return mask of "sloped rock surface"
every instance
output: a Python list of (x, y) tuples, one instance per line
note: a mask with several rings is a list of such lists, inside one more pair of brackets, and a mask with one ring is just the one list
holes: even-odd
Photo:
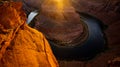
[(58, 64), (56, 59), (52, 53), (51, 49), (49, 45), (49, 44), (46, 39), (42, 33), (37, 31), (37, 30), (31, 28), (25, 23), (26, 21), (26, 17), (21, 7), (22, 4), (17, 2), (6, 2), (2, 4), (0, 4), (0, 36), (0, 67), (58, 67)]

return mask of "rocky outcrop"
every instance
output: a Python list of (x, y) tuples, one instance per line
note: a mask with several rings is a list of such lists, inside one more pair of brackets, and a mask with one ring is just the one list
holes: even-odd
[(49, 44), (46, 39), (42, 33), (37, 31), (37, 30), (30, 28), (26, 23), (26, 16), (23, 10), (21, 9), (22, 5), (21, 3), (15, 2), (5, 2), (1, 4), (0, 5), (0, 67), (58, 67), (58, 64), (56, 59), (52, 53), (51, 49), (49, 45)]

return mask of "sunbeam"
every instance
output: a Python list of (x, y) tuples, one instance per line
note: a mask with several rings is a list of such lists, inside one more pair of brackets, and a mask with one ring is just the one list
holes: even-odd
[[(59, 23), (59, 25), (63, 23), (66, 23), (66, 18), (65, 17), (70, 13), (74, 13), (75, 11), (75, 10), (72, 6), (70, 0), (46, 0), (42, 3), (41, 8), (41, 15), (42, 13), (45, 17), (46, 15), (46, 18), (48, 18), (53, 21), (57, 22), (58, 25)], [(41, 20), (42, 20), (42, 19), (41, 18)]]

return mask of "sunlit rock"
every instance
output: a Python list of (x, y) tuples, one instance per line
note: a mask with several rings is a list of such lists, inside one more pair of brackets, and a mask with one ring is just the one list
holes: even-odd
[(52, 53), (51, 49), (49, 45), (49, 44), (46, 39), (42, 33), (37, 31), (37, 30), (30, 28), (26, 23), (26, 16), (21, 7), (22, 4), (18, 2), (7, 2), (0, 4), (0, 67), (58, 67), (58, 64), (56, 59)]

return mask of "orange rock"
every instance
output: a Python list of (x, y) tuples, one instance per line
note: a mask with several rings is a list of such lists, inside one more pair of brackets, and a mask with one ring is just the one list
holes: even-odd
[(42, 33), (37, 31), (37, 30), (31, 28), (24, 22), (26, 22), (26, 18), (25, 14), (21, 8), (21, 5), (23, 4), (16, 2), (6, 2), (2, 4), (0, 4), (0, 67), (58, 67), (58, 65), (57, 61), (52, 52), (50, 46), (48, 42)]

